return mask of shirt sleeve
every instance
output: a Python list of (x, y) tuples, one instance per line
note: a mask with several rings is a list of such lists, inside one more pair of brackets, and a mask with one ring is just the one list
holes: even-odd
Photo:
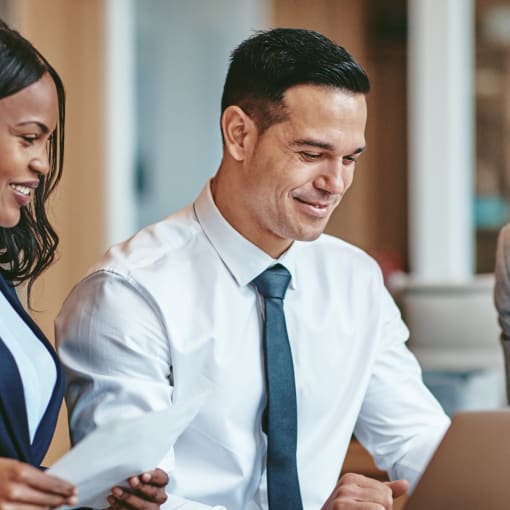
[[(172, 405), (173, 385), (171, 351), (166, 330), (156, 303), (133, 281), (110, 271), (101, 271), (91, 275), (75, 287), (65, 302), (56, 322), (56, 335), (58, 351), (65, 369), (67, 379), (66, 402), (68, 407), (71, 442), (75, 444), (96, 428), (106, 423), (141, 415), (145, 412), (160, 410)], [(221, 509), (225, 507), (212, 507), (170, 494), (163, 508), (189, 510)], [(169, 472), (171, 488), (171, 472), (174, 466), (173, 451), (169, 451), (159, 466)]]
[(422, 382), (421, 370), (414, 356), (405, 345), (408, 335), (408, 331), (401, 318), (400, 313), (388, 292), (383, 290), (382, 323), (379, 331), (380, 337), (380, 348), (377, 352), (371, 377), (355, 429), (355, 435), (373, 456), (379, 468), (387, 471), (391, 479), (404, 478), (408, 480), (412, 491), (449, 425), (449, 420), (439, 404)]

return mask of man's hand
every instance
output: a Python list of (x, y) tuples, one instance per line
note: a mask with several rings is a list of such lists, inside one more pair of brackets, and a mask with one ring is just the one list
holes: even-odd
[(110, 510), (158, 510), (161, 504), (165, 502), (167, 498), (165, 488), (169, 480), (168, 475), (162, 470), (158, 468), (156, 469), (128, 479), (129, 488), (114, 487), (111, 494), (107, 499), (110, 505)]
[(332, 493), (321, 509), (324, 510), (391, 510), (393, 505), (393, 500), (404, 494), (407, 490), (410, 484), (405, 480), (398, 480), (390, 482), (381, 482), (364, 476), (359, 474), (347, 473), (341, 477)]
[(77, 505), (76, 488), (71, 484), (59, 478), (46, 474), (42, 471), (28, 464), (10, 458), (0, 458), (0, 510), (45, 510), (63, 505)]

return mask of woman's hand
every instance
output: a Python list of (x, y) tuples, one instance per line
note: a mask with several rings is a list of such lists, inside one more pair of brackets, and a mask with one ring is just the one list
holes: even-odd
[(54, 508), (64, 505), (77, 505), (76, 490), (73, 485), (59, 478), (50, 475), (28, 464), (10, 458), (0, 458), (0, 510), (40, 510)]
[(125, 509), (136, 510), (158, 510), (161, 504), (165, 502), (167, 497), (165, 488), (169, 480), (168, 475), (162, 470), (158, 468), (157, 469), (132, 477), (128, 480), (129, 488), (113, 487), (111, 495), (107, 497), (111, 510), (121, 510)]

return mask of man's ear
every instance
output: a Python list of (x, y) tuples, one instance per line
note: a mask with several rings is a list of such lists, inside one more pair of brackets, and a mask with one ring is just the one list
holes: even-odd
[(225, 147), (233, 159), (239, 161), (243, 161), (247, 154), (251, 153), (258, 134), (257, 128), (253, 120), (238, 106), (232, 105), (224, 110), (221, 120), (221, 124)]

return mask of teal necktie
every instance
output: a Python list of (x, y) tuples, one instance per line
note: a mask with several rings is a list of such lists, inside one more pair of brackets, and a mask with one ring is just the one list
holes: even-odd
[(296, 459), (297, 433), (297, 415), (296, 394), (293, 363), (283, 309), (283, 300), (291, 278), (290, 274), (286, 268), (279, 264), (266, 270), (253, 280), (253, 283), (264, 300), (265, 317), (264, 322), (264, 343), (267, 402), (263, 427), (267, 435), (268, 446), (267, 453), (267, 478), (269, 509), (274, 510), (302, 510), (302, 505)]

